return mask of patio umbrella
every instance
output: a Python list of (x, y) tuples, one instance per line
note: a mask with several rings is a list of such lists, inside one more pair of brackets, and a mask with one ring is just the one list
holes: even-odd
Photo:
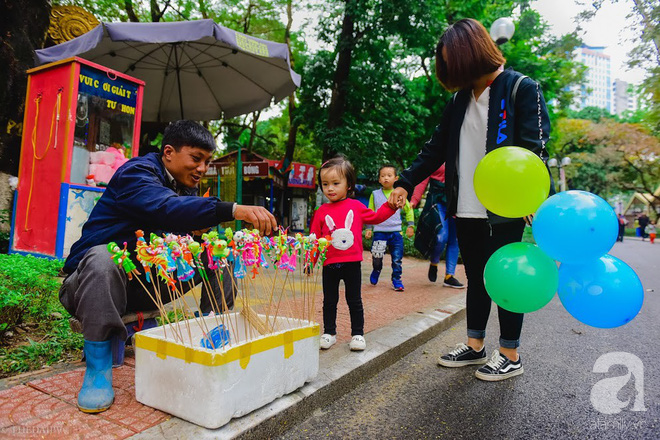
[(150, 23), (103, 23), (87, 33), (64, 43), (36, 51), (37, 64), (43, 64), (77, 56), (124, 73), (146, 82), (142, 120), (165, 122), (179, 119), (212, 120), (231, 117), (262, 109), (286, 97), (300, 85), (300, 76), (290, 68), (288, 47), (284, 44), (272, 42), (252, 37), (221, 26), (210, 20)]

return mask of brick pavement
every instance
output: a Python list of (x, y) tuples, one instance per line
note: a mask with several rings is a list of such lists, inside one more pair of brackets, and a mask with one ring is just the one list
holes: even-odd
[[(80, 368), (51, 376), (26, 382), (0, 392), (0, 438), (15, 439), (124, 439), (163, 422), (172, 416), (141, 404), (135, 400), (134, 363), (131, 350), (127, 350), (125, 365), (113, 370), (113, 386), (116, 394), (115, 402), (110, 410), (94, 415), (81, 413), (76, 407), (76, 396), (82, 382), (84, 369)], [(371, 255), (365, 251), (363, 266), (363, 284), (362, 293), (365, 310), (365, 338), (369, 341), (369, 332), (387, 325), (400, 318), (444, 302), (452, 296), (463, 296), (465, 291), (441, 287), (441, 281), (435, 285), (427, 280), (428, 262), (404, 257), (403, 281), (406, 287), (405, 292), (396, 292), (391, 288), (389, 261), (389, 256), (385, 256), (385, 265), (378, 286), (370, 286), (368, 277), (371, 271)], [(347, 306), (342, 294), (338, 307), (338, 342), (350, 341), (350, 319)], [(322, 323), (322, 298), (319, 293), (316, 303), (316, 314), (318, 321)], [(457, 275), (461, 282), (465, 280), (463, 267), (459, 265)], [(442, 265), (439, 272), (443, 274)]]
[[(442, 287), (442, 276), (444, 276), (444, 260), (439, 265), (439, 281), (434, 284), (428, 281), (427, 275), (428, 267), (427, 261), (410, 258), (404, 258), (402, 281), (405, 286), (405, 292), (397, 292), (393, 290), (391, 280), (390, 256), (386, 254), (378, 285), (372, 286), (369, 281), (369, 277), (372, 270), (372, 261), (370, 252), (364, 252), (362, 266), (362, 296), (365, 313), (365, 338), (368, 344), (368, 333), (403, 317), (429, 307), (446, 299), (452, 295), (463, 294), (464, 290)], [(337, 343), (350, 341), (351, 337), (350, 317), (348, 307), (343, 297), (343, 284), (340, 288), (340, 298), (338, 306), (337, 323)], [(457, 277), (461, 282), (465, 281), (464, 267), (460, 264), (457, 268)], [(317, 322), (322, 323), (322, 312), (320, 304), (317, 308)], [(322, 303), (322, 296), (316, 300)]]

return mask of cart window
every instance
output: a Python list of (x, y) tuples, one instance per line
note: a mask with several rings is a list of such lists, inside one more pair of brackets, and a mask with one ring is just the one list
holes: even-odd
[(80, 73), (74, 137), (74, 143), (71, 173), (71, 183), (85, 184), (89, 176), (97, 184), (107, 184), (124, 157), (129, 159), (132, 155), (138, 86), (108, 73), (82, 65)]

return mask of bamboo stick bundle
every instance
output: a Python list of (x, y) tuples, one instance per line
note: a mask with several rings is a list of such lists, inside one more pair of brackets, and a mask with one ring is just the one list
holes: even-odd
[[(144, 269), (145, 284), (129, 257), (131, 253), (113, 243), (109, 247), (113, 260), (124, 268), (130, 279), (136, 277), (160, 313), (166, 338), (169, 329), (175, 341), (184, 345), (198, 346), (192, 334), (202, 333), (201, 345), (207, 348), (219, 349), (289, 328), (302, 325), (315, 319), (316, 296), (320, 288), (319, 275), (329, 240), (300, 234), (290, 235), (283, 228), (275, 237), (261, 237), (257, 231), (244, 230), (235, 232), (227, 228), (222, 235), (214, 231), (203, 234), (201, 243), (188, 236), (166, 234), (162, 237), (151, 235), (149, 244), (144, 238), (142, 231), (137, 231), (136, 258)], [(194, 306), (184, 299), (184, 282), (191, 292), (195, 286), (194, 277), (201, 285), (208, 298), (212, 320), (201, 316), (203, 296), (198, 299), (193, 295)], [(230, 277), (232, 289), (231, 296), (235, 313), (230, 314), (223, 281), (226, 276)], [(173, 303), (174, 317), (171, 321), (164, 307), (163, 294)], [(215, 278), (218, 287), (216, 291), (209, 275)], [(193, 313), (191, 307), (198, 308), (200, 315)], [(210, 322), (215, 322), (215, 328), (209, 328)], [(239, 315), (244, 322), (239, 326)]]
[(263, 336), (272, 332), (266, 320), (258, 315), (254, 310), (254, 309), (248, 306), (244, 306), (240, 312), (242, 316), (244, 316), (246, 322), (248, 322), (259, 334)]

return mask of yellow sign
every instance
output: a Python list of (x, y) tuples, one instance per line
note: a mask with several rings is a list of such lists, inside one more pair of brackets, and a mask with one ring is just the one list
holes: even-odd
[(269, 57), (268, 49), (267, 45), (249, 37), (243, 34), (235, 33), (237, 46), (241, 49), (247, 52), (255, 54), (260, 56)]

